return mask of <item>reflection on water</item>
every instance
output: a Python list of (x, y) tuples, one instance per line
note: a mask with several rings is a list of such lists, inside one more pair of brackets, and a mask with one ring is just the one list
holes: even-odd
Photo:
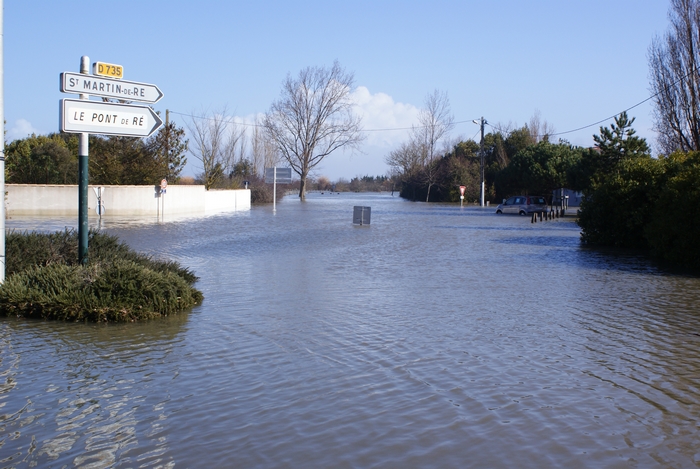
[[(196, 271), (206, 301), (188, 314), (144, 324), (90, 325), (0, 319), (0, 467), (694, 467), (700, 465), (700, 441), (697, 436), (700, 413), (700, 321), (695, 306), (700, 298), (700, 279), (666, 272), (635, 253), (614, 254), (580, 247), (578, 228), (569, 220), (533, 224), (518, 216), (495, 216), (492, 210), (406, 202), (386, 195), (318, 195), (304, 203), (285, 197), (274, 214), (269, 206), (228, 215), (161, 223), (144, 220), (103, 220), (103, 227), (138, 250), (173, 258)], [(70, 226), (71, 220), (17, 220), (8, 220), (8, 228), (31, 229)], [(372, 206), (372, 225), (352, 226), (352, 206)]]

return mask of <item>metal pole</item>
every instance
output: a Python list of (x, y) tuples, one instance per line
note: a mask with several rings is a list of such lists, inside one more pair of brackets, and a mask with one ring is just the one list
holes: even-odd
[[(0, 203), (0, 284), (4, 283), (6, 270), (5, 224), (5, 205), (4, 201), (5, 187), (5, 159), (4, 138), (0, 140), (0, 195), (2, 198), (2, 203)], [(3, 40), (4, 36), (3, 17), (3, 13), (4, 9), (3, 0), (0, 0), (0, 122), (3, 122), (4, 129), (4, 44)]]
[[(88, 234), (89, 230), (88, 219), (88, 165), (89, 143), (89, 133), (80, 133), (79, 138), (79, 229), (78, 227), (79, 240), (78, 247), (80, 264), (86, 265), (88, 262)], [(82, 56), (80, 64), (80, 74), (89, 74), (89, 56)], [(80, 94), (80, 100), (89, 100), (89, 95), (85, 94)]]
[(485, 206), (485, 179), (484, 146), (484, 131), (485, 121), (483, 117), (481, 117), (480, 122), (481, 137), (480, 144), (480, 161), (481, 177), (480, 200), (480, 206), (483, 207)]
[(273, 212), (276, 212), (276, 165), (273, 169)]
[(165, 178), (168, 179), (169, 177), (170, 166), (169, 139), (169, 111), (170, 110), (166, 109), (165, 135), (165, 147), (166, 169), (166, 173)]
[[(166, 168), (166, 175), (163, 177), (166, 179), (166, 183), (169, 177), (170, 169), (170, 159), (169, 136), (169, 111), (170, 110), (166, 109), (165, 134), (165, 146)], [(164, 220), (164, 198), (165, 194), (161, 194), (162, 200), (162, 206), (163, 222)]]

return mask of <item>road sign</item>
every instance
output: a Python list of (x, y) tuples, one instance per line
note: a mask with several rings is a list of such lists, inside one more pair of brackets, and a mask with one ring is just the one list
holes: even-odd
[(123, 67), (120, 65), (112, 64), (101, 62), (95, 62), (93, 65), (93, 74), (103, 76), (111, 77), (119, 79), (123, 77)]
[(371, 207), (358, 206), (354, 206), (353, 217), (353, 224), (365, 225), (369, 225), (371, 220)]
[(150, 103), (157, 103), (164, 95), (156, 85), (105, 78), (92, 75), (68, 72), (64, 72), (60, 74), (60, 91), (66, 93), (87, 94), (117, 99)]
[[(292, 177), (292, 168), (279, 168), (265, 168), (265, 183), (271, 183), (276, 182), (282, 184), (287, 184), (291, 183)], [(276, 171), (276, 180), (275, 177), (275, 169)]]
[(160, 127), (163, 123), (159, 116), (148, 106), (111, 103), (84, 100), (62, 99), (60, 109), (60, 131), (72, 133), (84, 133), (140, 137), (148, 137)]

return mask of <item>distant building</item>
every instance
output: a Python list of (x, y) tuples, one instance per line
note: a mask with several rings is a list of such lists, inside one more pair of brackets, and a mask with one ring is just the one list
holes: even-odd
[(564, 205), (566, 207), (580, 207), (581, 201), (584, 195), (580, 192), (577, 192), (570, 189), (563, 188), (561, 189), (557, 189), (553, 191), (552, 206), (562, 206), (562, 196), (565, 202)]

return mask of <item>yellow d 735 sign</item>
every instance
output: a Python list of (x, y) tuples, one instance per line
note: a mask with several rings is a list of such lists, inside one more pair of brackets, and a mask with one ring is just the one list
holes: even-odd
[(123, 78), (123, 67), (120, 65), (111, 64), (102, 62), (95, 62), (93, 65), (93, 75), (104, 76), (119, 79)]

